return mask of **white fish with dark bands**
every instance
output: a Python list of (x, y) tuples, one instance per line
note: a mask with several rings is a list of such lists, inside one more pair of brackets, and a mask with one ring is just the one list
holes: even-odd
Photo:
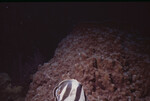
[(54, 92), (54, 97), (57, 99), (54, 101), (88, 101), (87, 98), (83, 89), (83, 87), (81, 83), (74, 79), (66, 79), (68, 80), (64, 80), (58, 84), (59, 85), (55, 87)]

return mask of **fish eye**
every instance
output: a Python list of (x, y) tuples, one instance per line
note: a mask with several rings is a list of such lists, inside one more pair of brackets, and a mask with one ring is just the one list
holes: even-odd
[(59, 88), (57, 91), (57, 95), (60, 95), (61, 92)]

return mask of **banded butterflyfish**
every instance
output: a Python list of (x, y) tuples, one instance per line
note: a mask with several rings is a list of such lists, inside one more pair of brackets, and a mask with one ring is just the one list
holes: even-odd
[(53, 92), (54, 93), (55, 101), (88, 101), (84, 91), (83, 88), (82, 84), (76, 80), (74, 79), (68, 79), (64, 80), (57, 85), (59, 86), (56, 86)]

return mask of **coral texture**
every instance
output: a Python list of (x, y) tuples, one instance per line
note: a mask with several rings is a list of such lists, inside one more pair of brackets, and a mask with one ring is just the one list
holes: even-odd
[(55, 52), (54, 56), (49, 62), (44, 64), (43, 66), (39, 66), (38, 70), (33, 76), (33, 80), (31, 84), (30, 83), (30, 88), (26, 97), (26, 101), (54, 101), (53, 94), (53, 90), (56, 85), (60, 82), (65, 79), (76, 79), (82, 83), (87, 96), (90, 101), (150, 101), (150, 72), (149, 74), (150, 69), (149, 46), (144, 43), (143, 39), (134, 33), (129, 33), (116, 29), (108, 27), (103, 27), (97, 24), (81, 24), (74, 28), (74, 30), (68, 36), (59, 43), (58, 47)]

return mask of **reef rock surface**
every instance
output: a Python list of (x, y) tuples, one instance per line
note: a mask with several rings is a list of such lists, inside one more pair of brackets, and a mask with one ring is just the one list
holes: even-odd
[(72, 78), (76, 79), (82, 83), (87, 96), (90, 101), (150, 101), (150, 65), (149, 44), (145, 44), (145, 39), (139, 36), (134, 33), (129, 33), (121, 31), (120, 30), (108, 27), (103, 27), (96, 24), (81, 24), (76, 27), (70, 34), (59, 43), (58, 47), (55, 52), (54, 56), (49, 62), (44, 64), (44, 65), (39, 67), (38, 71), (33, 75), (33, 80), (25, 100), (28, 101), (54, 101), (53, 92), (54, 87), (62, 80)]

